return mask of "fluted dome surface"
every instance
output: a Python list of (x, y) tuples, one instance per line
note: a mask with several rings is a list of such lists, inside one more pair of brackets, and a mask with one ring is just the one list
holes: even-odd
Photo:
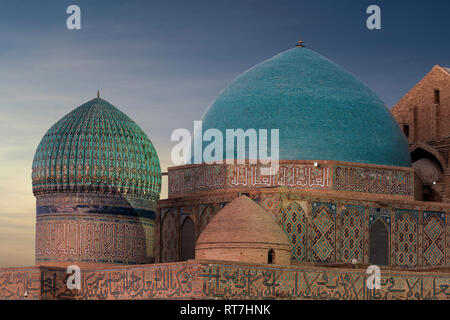
[(225, 138), (227, 129), (279, 129), (279, 150), (280, 160), (332, 160), (396, 166), (411, 166), (407, 140), (390, 112), (382, 101), (366, 86), (352, 75), (328, 59), (313, 51), (302, 47), (298, 47), (283, 52), (253, 67), (236, 78), (215, 98), (203, 117), (203, 131), (212, 128), (219, 129)]
[(66, 191), (112, 193), (139, 195), (158, 199), (161, 187), (161, 173), (159, 160), (155, 149), (148, 137), (134, 121), (108, 102), (100, 98), (96, 98), (87, 102), (66, 115), (49, 129), (42, 139), (35, 154), (32, 169), (32, 181), (34, 194), (49, 192), (62, 192)]

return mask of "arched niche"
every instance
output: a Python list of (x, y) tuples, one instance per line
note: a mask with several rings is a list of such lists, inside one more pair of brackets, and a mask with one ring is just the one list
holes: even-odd
[(195, 226), (191, 218), (187, 217), (184, 221), (182, 225), (181, 234), (181, 260), (183, 261), (196, 258), (195, 257)]
[(377, 219), (370, 227), (369, 233), (370, 237), (369, 241), (370, 245), (369, 254), (369, 260), (371, 264), (381, 266), (389, 266), (389, 229), (385, 222), (381, 219)]
[(165, 213), (161, 225), (161, 262), (173, 262), (178, 260), (178, 235), (176, 214), (176, 210), (172, 209)]
[(214, 216), (214, 210), (211, 206), (207, 206), (209, 207), (204, 208), (201, 214), (200, 218), (199, 235)]

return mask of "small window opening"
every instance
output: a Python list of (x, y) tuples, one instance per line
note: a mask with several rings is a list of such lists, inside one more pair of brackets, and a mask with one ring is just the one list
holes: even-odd
[(268, 264), (274, 264), (275, 262), (275, 254), (274, 249), (273, 251), (272, 249), (268, 251)]
[(437, 89), (435, 89), (434, 92), (434, 104), (440, 104), (440, 91)]
[(402, 127), (404, 135), (408, 138), (409, 136), (409, 125), (407, 124), (402, 124)]

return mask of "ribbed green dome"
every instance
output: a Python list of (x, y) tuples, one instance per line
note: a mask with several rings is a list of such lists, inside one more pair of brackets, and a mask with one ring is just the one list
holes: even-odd
[(42, 139), (37, 149), (32, 166), (32, 175), (33, 191), (35, 195), (50, 192), (86, 192), (115, 193), (144, 196), (158, 199), (161, 188), (161, 173), (159, 160), (155, 149), (148, 137), (135, 122), (115, 107), (103, 99), (95, 98), (72, 111), (51, 127)]

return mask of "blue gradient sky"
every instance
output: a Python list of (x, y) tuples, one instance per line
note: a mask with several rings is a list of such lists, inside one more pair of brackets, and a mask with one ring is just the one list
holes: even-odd
[[(192, 130), (193, 120), (198, 120), (217, 93), (237, 75), (257, 63), (294, 46), (298, 38), (302, 38), (307, 46), (339, 64), (354, 74), (371, 88), (391, 107), (436, 64), (449, 66), (450, 1), (401, 1), (316, 0), (274, 1), (253, 0), (215, 1), (91, 1), (17, 1), (1, 0), (0, 8), (0, 266), (34, 265), (34, 198), (31, 191), (31, 164), (35, 149), (47, 129), (69, 111), (94, 97), (98, 88), (102, 97), (118, 107), (136, 121), (150, 137), (159, 153), (164, 171), (169, 164), (171, 143), (169, 139), (173, 129), (182, 127)], [(382, 31), (372, 31), (365, 27), (367, 5), (378, 4), (382, 11)], [(82, 31), (66, 30), (66, 9), (71, 3), (81, 6)]]

